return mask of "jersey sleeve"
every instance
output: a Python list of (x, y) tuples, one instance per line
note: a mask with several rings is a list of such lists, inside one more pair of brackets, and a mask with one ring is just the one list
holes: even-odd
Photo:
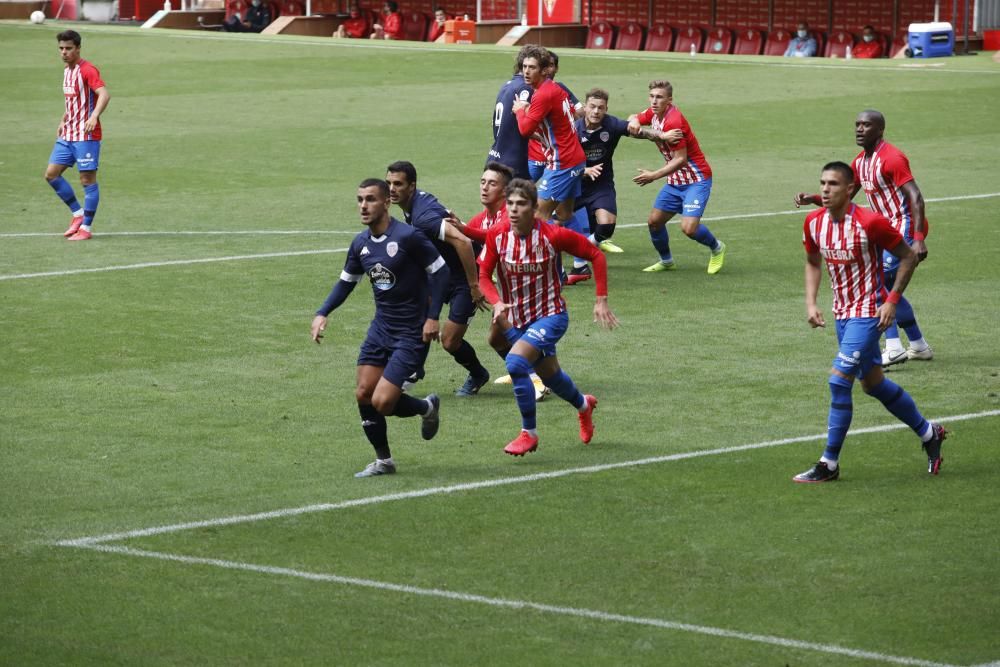
[(359, 243), (356, 239), (350, 246), (345, 260), (345, 264), (340, 276), (340, 280), (347, 282), (357, 283), (365, 276), (365, 270), (360, 260), (357, 247)]
[(483, 224), (486, 218), (486, 212), (480, 212), (466, 223), (462, 230), (467, 237), (479, 243), (484, 243), (487, 239), (487, 229), (484, 228)]
[(542, 87), (535, 91), (532, 96), (529, 106), (521, 112), (516, 114), (519, 130), (522, 136), (527, 137), (531, 136), (549, 112), (552, 98), (550, 92), (553, 88)]
[(93, 64), (86, 62), (81, 68), (81, 75), (86, 84), (90, 89), (95, 91), (106, 86), (101, 77), (99, 71)]
[(445, 227), (448, 223), (445, 220), (448, 214), (446, 209), (434, 199), (431, 204), (422, 208), (412, 221), (412, 225), (425, 234), (428, 238), (441, 241), (445, 241)]
[(820, 252), (819, 246), (817, 244), (811, 233), (811, 222), (815, 216), (811, 214), (807, 216), (803, 225), (803, 236), (802, 241), (806, 253), (812, 255)]
[(620, 137), (628, 135), (628, 123), (626, 120), (613, 116), (605, 116), (605, 126), (611, 129), (612, 133)]
[(636, 118), (640, 125), (650, 125), (654, 115), (652, 108), (648, 108), (638, 114), (637, 114)]
[(493, 281), (493, 274), (499, 259), (499, 255), (496, 248), (498, 232), (494, 228), (487, 231), (482, 262), (479, 263), (479, 287), (486, 299), (490, 304), (494, 304), (500, 300), (499, 294)]
[(588, 259), (593, 265), (597, 296), (607, 296), (607, 267), (605, 255), (588, 241), (584, 236), (567, 228), (548, 225), (544, 228), (552, 230), (550, 238), (555, 248), (581, 258)]
[(877, 214), (873, 214), (861, 222), (869, 237), (880, 247), (886, 250), (890, 250), (895, 247), (904, 240), (901, 234), (894, 228), (889, 220), (882, 216)]
[(897, 151), (888, 156), (884, 163), (883, 170), (890, 177), (892, 182), (898, 188), (914, 180), (907, 157), (902, 153)]

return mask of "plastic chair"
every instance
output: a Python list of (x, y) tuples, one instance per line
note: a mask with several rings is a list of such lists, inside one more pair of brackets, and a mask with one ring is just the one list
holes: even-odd
[(614, 27), (609, 23), (605, 21), (597, 21), (589, 27), (586, 43), (586, 48), (591, 49), (608, 49), (612, 48), (614, 40)]
[(647, 51), (662, 51), (666, 52), (670, 51), (673, 44), (674, 36), (674, 31), (672, 27), (662, 23), (657, 23), (649, 31), (644, 48)]
[(644, 39), (644, 31), (642, 26), (635, 22), (630, 22), (618, 30), (618, 35), (614, 45), (614, 49), (629, 50), (642, 50)]
[(826, 57), (837, 57), (842, 58), (846, 57), (847, 47), (853, 48), (856, 40), (853, 34), (849, 32), (840, 30), (833, 33), (824, 53)]
[(742, 29), (737, 33), (733, 51), (733, 53), (739, 55), (760, 55), (763, 49), (764, 41), (762, 31), (751, 29)]
[(430, 18), (422, 12), (413, 11), (405, 13), (402, 30), (402, 39), (410, 41), (425, 41)]
[(733, 33), (730, 29), (722, 27), (716, 27), (709, 31), (704, 45), (703, 52), (711, 54), (728, 54), (732, 52), (733, 46)]
[(763, 51), (763, 55), (779, 56), (783, 56), (791, 40), (791, 33), (786, 30), (779, 29), (771, 32), (768, 36)]
[(691, 26), (679, 29), (672, 50), (674, 52), (690, 52), (693, 45), (695, 51), (701, 51), (704, 43), (704, 34), (700, 27)]

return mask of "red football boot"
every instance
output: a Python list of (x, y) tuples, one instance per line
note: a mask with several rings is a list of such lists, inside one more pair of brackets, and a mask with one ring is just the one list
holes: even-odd
[(577, 413), (580, 425), (580, 439), (584, 444), (588, 444), (592, 439), (594, 432), (594, 425), (592, 420), (593, 412), (597, 405), (598, 401), (593, 395), (584, 395), (586, 405), (586, 409), (582, 412)]
[(526, 431), (522, 430), (518, 437), (507, 445), (504, 449), (505, 453), (514, 456), (521, 456), (536, 450), (538, 446), (538, 437), (530, 434)]
[(92, 235), (91, 232), (85, 229), (81, 228), (74, 235), (70, 236), (67, 240), (72, 241), (83, 241), (91, 239)]
[(83, 223), (84, 219), (84, 215), (79, 215), (73, 217), (70, 225), (64, 233), (64, 237), (68, 238), (76, 234)]

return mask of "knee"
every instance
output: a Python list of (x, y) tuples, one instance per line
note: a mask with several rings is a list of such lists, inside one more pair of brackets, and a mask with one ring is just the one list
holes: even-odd
[(387, 416), (392, 414), (396, 402), (395, 397), (391, 397), (383, 395), (376, 394), (371, 397), (371, 404), (380, 415)]
[(450, 333), (446, 333), (441, 336), (441, 343), (443, 348), (448, 352), (454, 354), (461, 346), (463, 338)]
[(508, 353), (505, 360), (508, 373), (512, 376), (523, 375), (529, 375), (532, 371), (532, 365), (526, 358), (519, 355), (518, 354)]
[(683, 233), (689, 237), (693, 237), (697, 231), (700, 224), (700, 220), (696, 220), (692, 222), (682, 221), (681, 226)]
[(356, 402), (360, 404), (365, 404), (372, 403), (373, 387), (362, 384), (356, 385), (355, 396)]

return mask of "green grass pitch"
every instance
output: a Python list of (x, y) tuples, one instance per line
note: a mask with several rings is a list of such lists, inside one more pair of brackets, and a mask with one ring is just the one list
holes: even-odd
[[(466, 218), (475, 213), (494, 97), (514, 61), (509, 48), (339, 44), (329, 40), (148, 31), (83, 25), (83, 55), (99, 66), (111, 92), (100, 173), (102, 199), (91, 243), (69, 244), (60, 237), (69, 215), (41, 177), (62, 108), (55, 24), (0, 23), (5, 102), (0, 107), (0, 379), (0, 664), (673, 665), (979, 665), (1000, 659), (1000, 591), (996, 447), (1000, 405), (998, 168), (1000, 69), (987, 55), (929, 61), (834, 62), (563, 50), (561, 78), (579, 95), (595, 85), (611, 91), (611, 113), (624, 116), (644, 108), (648, 80), (667, 77), (716, 174), (706, 223), (730, 248), (723, 273), (706, 276), (707, 252), (670, 226), (678, 272), (653, 275), (638, 270), (656, 259), (643, 224), (655, 191), (631, 185), (629, 175), (662, 160), (648, 143), (625, 140), (617, 153), (621, 255), (610, 255), (610, 303), (623, 325), (609, 333), (592, 324), (593, 283), (567, 288), (572, 325), (560, 348), (561, 363), (583, 390), (599, 396), (594, 442), (580, 445), (573, 411), (556, 398), (539, 405), (540, 451), (520, 460), (501, 453), (520, 425), (510, 388), (490, 384), (473, 400), (452, 396), (465, 375), (440, 348), (432, 351), (422, 391), (442, 394), (442, 426), (436, 440), (421, 442), (416, 420), (389, 420), (399, 475), (362, 481), (351, 476), (372, 458), (353, 400), (353, 365), (373, 308), (366, 285), (333, 315), (322, 347), (308, 340), (309, 322), (342, 268), (343, 251), (360, 227), (353, 201), (356, 184), (399, 158), (416, 163), (420, 185)], [(937, 358), (891, 372), (930, 418), (942, 418), (952, 431), (940, 477), (928, 477), (917, 439), (858, 389), (839, 483), (807, 488), (789, 481), (821, 454), (835, 333), (806, 326), (803, 303), (801, 213), (791, 211), (794, 192), (815, 189), (823, 162), (854, 157), (853, 119), (868, 106), (887, 114), (887, 138), (906, 151), (928, 204), (930, 259), (918, 269), (908, 292)], [(469, 334), (494, 376), (502, 372), (479, 317)], [(118, 533), (105, 541), (65, 546), (66, 541)]]

